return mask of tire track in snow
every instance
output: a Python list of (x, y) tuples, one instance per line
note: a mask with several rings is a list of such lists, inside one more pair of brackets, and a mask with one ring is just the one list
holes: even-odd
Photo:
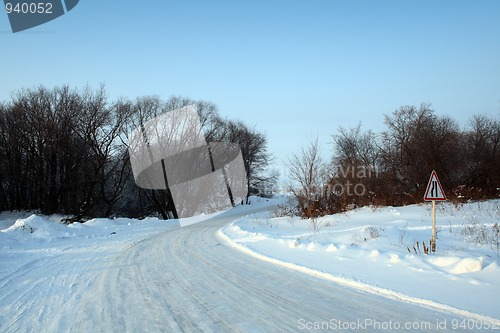
[[(88, 248), (82, 247), (64, 257), (47, 258), (42, 267), (18, 269), (18, 277), (31, 278), (33, 284), (30, 288), (13, 291), (14, 276), (0, 291), (10, 290), (13, 302), (10, 307), (0, 309), (4, 315), (0, 328), (1, 332), (30, 331), (61, 332), (197, 332), (297, 332), (300, 318), (308, 322), (326, 322), (333, 319), (349, 322), (370, 318), (380, 321), (423, 322), (459, 318), (453, 315), (345, 288), (334, 283), (262, 261), (242, 253), (221, 242), (216, 235), (218, 229), (242, 215), (224, 214), (205, 222), (136, 239), (111, 250), (109, 243)], [(47, 275), (46, 270), (54, 271), (52, 279), (36, 279)], [(45, 304), (42, 300), (44, 296), (57, 296)], [(38, 301), (30, 303), (30, 298), (33, 294)], [(23, 308), (27, 303), (31, 308)]]

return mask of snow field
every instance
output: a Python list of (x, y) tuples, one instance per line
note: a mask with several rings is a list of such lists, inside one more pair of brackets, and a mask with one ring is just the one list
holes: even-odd
[[(449, 203), (439, 203), (437, 215), (438, 235), (436, 254), (424, 254), (422, 241), (428, 245), (431, 234), (431, 223), (430, 206), (426, 204), (403, 207), (388, 207), (380, 208), (366, 207), (340, 214), (318, 218), (315, 222), (319, 227), (311, 227), (311, 221), (293, 217), (271, 218), (267, 215), (247, 217), (231, 223), (220, 230), (219, 235), (240, 249), (259, 258), (366, 291), (439, 309), (500, 325), (500, 311), (498, 307), (500, 296), (500, 266), (491, 232), (493, 224), (500, 220), (500, 200), (480, 203), (472, 203), (457, 207)], [(467, 231), (472, 224), (489, 232), (482, 241)]]
[[(234, 247), (262, 260), (299, 271), (365, 292), (443, 312), (500, 327), (500, 312), (497, 307), (500, 296), (500, 267), (491, 232), (493, 224), (499, 221), (499, 200), (480, 203), (472, 203), (457, 207), (447, 203), (438, 204), (438, 230), (437, 253), (429, 255), (423, 253), (423, 242), (428, 243), (431, 234), (430, 208), (427, 204), (403, 207), (361, 208), (346, 213), (323, 217), (316, 220), (316, 228), (312, 227), (310, 221), (294, 217), (271, 218), (270, 210), (282, 201), (253, 198), (251, 206), (240, 206), (225, 214), (224, 219), (239, 218), (219, 230), (218, 235)], [(133, 310), (143, 307), (142, 298), (135, 298), (141, 275), (148, 273), (143, 267), (161, 265), (159, 258), (154, 259), (149, 251), (140, 252), (142, 244), (155, 244), (156, 235), (203, 221), (212, 216), (201, 216), (180, 221), (165, 221), (154, 218), (140, 220), (124, 218), (91, 220), (84, 223), (61, 224), (62, 216), (45, 216), (24, 212), (0, 213), (0, 330), (15, 331), (29, 326), (32, 331), (47, 331), (62, 332), (85, 327), (94, 323), (101, 323), (103, 327), (114, 327), (120, 318), (104, 317), (109, 322), (102, 322), (103, 311), (119, 307), (120, 300)], [(138, 317), (131, 313), (124, 316), (123, 328), (136, 328), (145, 326)], [(52, 318), (53, 310), (65, 308), (58, 318)], [(163, 318), (176, 326), (175, 315)], [(139, 266), (134, 256), (142, 254)], [(106, 298), (110, 293), (119, 298)], [(129, 269), (136, 275), (128, 276)], [(164, 270), (159, 267), (158, 273), (163, 274)], [(148, 286), (139, 285), (145, 291)], [(153, 295), (159, 291), (153, 288)]]

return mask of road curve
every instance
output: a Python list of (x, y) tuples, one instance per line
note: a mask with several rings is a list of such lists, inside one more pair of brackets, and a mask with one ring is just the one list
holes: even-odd
[(363, 324), (375, 319), (381, 325), (406, 325), (410, 324), (416, 328), (429, 322), (434, 330), (436, 321), (452, 320), (450, 316), (413, 305), (394, 301), (344, 288), (326, 281), (260, 261), (237, 251), (222, 242), (216, 235), (216, 230), (236, 218), (230, 215), (220, 217), (201, 223), (152, 236), (137, 243), (109, 262), (96, 279), (88, 297), (83, 299), (80, 305), (83, 311), (79, 311), (71, 331), (84, 332), (99, 329), (105, 332), (113, 331), (117, 332), (134, 331), (138, 328), (143, 332), (293, 332), (327, 322), (332, 326), (322, 328), (333, 328), (341, 323), (348, 324), (355, 330), (364, 329)]
[(335, 331), (339, 328), (349, 328), (343, 331), (374, 331), (373, 326), (365, 326), (371, 322), (382, 328), (402, 329), (406, 331), (437, 330), (436, 322), (451, 331), (452, 316), (407, 303), (400, 302), (346, 288), (331, 282), (262, 261), (234, 249), (217, 236), (218, 228), (244, 215), (236, 210), (194, 225), (133, 238), (112, 247), (108, 244), (95, 243), (91, 246), (78, 246), (22, 264), (0, 280), (0, 313), (0, 332), (296, 332), (309, 328), (319, 331)]

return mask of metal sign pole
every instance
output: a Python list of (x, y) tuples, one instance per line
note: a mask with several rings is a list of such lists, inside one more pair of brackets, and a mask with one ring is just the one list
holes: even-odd
[(432, 235), (430, 247), (431, 252), (434, 253), (436, 249), (436, 208), (435, 200), (432, 200)]
[(447, 200), (442, 187), (437, 176), (436, 172), (433, 170), (430, 177), (426, 190), (424, 197), (424, 201), (432, 201), (432, 234), (431, 238), (430, 243), (429, 253), (435, 253), (436, 249), (437, 230), (436, 229), (436, 201), (443, 201)]

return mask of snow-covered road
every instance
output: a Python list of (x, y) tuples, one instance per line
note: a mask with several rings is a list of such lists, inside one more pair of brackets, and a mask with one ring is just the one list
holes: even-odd
[(347, 328), (351, 331), (372, 330), (376, 328), (400, 328), (406, 331), (436, 330), (438, 325), (451, 331), (452, 320), (463, 320), (451, 315), (353, 290), (304, 274), (261, 261), (238, 251), (227, 245), (216, 235), (219, 228), (248, 212), (221, 215), (205, 222), (181, 228), (165, 229), (157, 234), (149, 232), (119, 240), (112, 244), (97, 242), (80, 246), (71, 245), (50, 250), (44, 255), (37, 254), (33, 260), (26, 259), (16, 267), (2, 268), (3, 274), (0, 283), (0, 332), (258, 332), (283, 332), (319, 328), (328, 329)]

